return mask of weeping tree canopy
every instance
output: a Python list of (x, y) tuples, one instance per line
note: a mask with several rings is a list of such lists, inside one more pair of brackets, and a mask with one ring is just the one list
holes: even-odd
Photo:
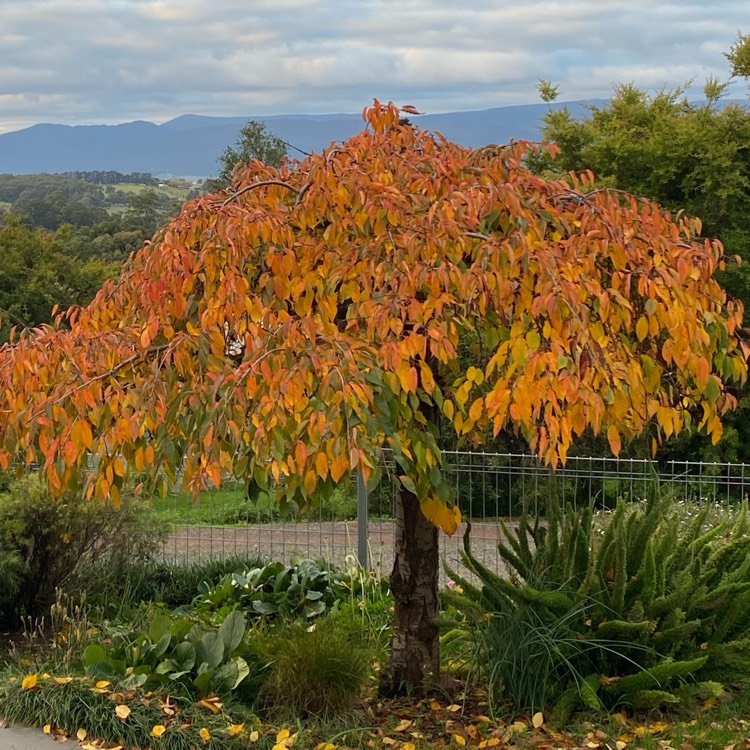
[(650, 202), (595, 188), (590, 173), (547, 181), (522, 166), (527, 144), (469, 150), (399, 121), (399, 109), (377, 103), (364, 112), (370, 128), (342, 144), (278, 169), (254, 161), (238, 173), (231, 190), (193, 200), (152, 242), (131, 257), (119, 279), (107, 282), (90, 306), (65, 313), (55, 325), (22, 332), (0, 352), (0, 462), (41, 462), (53, 490), (76, 485), (91, 453), (99, 457), (88, 491), (98, 497), (117, 497), (132, 470), (174, 481), (178, 468), (194, 491), (230, 475), (253, 480), (303, 504), (330, 490), (350, 469), (374, 470), (384, 445), (393, 450), (404, 486), (417, 495), (426, 516), (451, 533), (460, 519), (440, 476), (435, 427), (440, 412), (460, 436), (474, 443), (508, 428), (521, 432), (543, 460), (555, 465), (584, 430), (605, 431), (613, 452), (653, 421), (658, 439), (697, 425), (719, 438), (722, 413), (735, 404), (726, 383), (745, 380), (747, 366), (739, 340), (742, 306), (727, 299), (713, 275), (724, 263), (720, 244), (698, 238), (699, 222), (669, 217)]
[(625, 440), (652, 426), (656, 442), (695, 425), (719, 439), (722, 414), (736, 404), (727, 384), (746, 379), (746, 344), (740, 340), (742, 305), (729, 300), (713, 276), (725, 264), (720, 243), (699, 238), (700, 222), (670, 216), (648, 201), (595, 187), (591, 173), (548, 181), (523, 166), (529, 144), (468, 149), (400, 121), (401, 109), (376, 102), (363, 112), (369, 129), (302, 161), (271, 167), (256, 161), (236, 171), (231, 189), (197, 199), (128, 262), (119, 280), (107, 282), (91, 304), (60, 316), (55, 325), (22, 332), (0, 351), (0, 465), (39, 462), (54, 492), (86, 482), (90, 495), (117, 500), (132, 475), (149, 478), (165, 491), (178, 475), (195, 493), (232, 475), (267, 489), (282, 503), (314, 504), (354, 468), (371, 478), (386, 447), (392, 452), (400, 482), (396, 561), (391, 579), (396, 605), (390, 691), (408, 683), (421, 688), (437, 674), (437, 531), (455, 532), (461, 518), (441, 471), (438, 424), (448, 425), (460, 439), (476, 445), (504, 430), (515, 430), (549, 465), (564, 461), (572, 442), (586, 431), (604, 432), (615, 455)]

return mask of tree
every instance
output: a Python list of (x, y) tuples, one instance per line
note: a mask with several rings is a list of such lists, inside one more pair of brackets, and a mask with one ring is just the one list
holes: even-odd
[[(437, 597), (438, 529), (454, 533), (461, 519), (442, 473), (436, 425), (443, 414), (459, 437), (474, 445), (505, 430), (516, 430), (552, 466), (565, 459), (572, 441), (587, 430), (603, 431), (616, 455), (623, 441), (652, 427), (655, 441), (697, 424), (718, 440), (722, 414), (736, 404), (725, 384), (746, 378), (747, 367), (740, 335), (742, 306), (729, 300), (714, 278), (723, 261), (721, 244), (697, 239), (691, 221), (666, 215), (649, 202), (594, 188), (589, 175), (547, 181), (524, 168), (524, 145), (469, 150), (411, 126), (400, 126), (398, 107), (376, 103), (364, 112), (371, 129), (290, 167), (247, 166), (236, 171), (232, 191), (197, 198), (150, 244), (131, 258), (118, 282), (108, 282), (90, 305), (60, 318), (56, 326), (25, 333), (0, 352), (0, 464), (39, 461), (57, 493), (86, 479), (91, 495), (118, 500), (131, 472), (149, 474), (165, 493), (180, 469), (184, 483), (196, 492), (232, 473), (273, 493), (280, 503), (316, 504), (352, 470), (361, 470), (369, 482), (376, 481), (384, 448), (390, 450), (400, 484), (395, 561), (391, 581), (395, 604), (392, 658), (381, 685), (384, 692), (427, 688), (438, 676)], [(99, 457), (91, 474), (87, 463), (91, 452)]]
[(210, 190), (217, 190), (231, 185), (234, 170), (239, 165), (244, 164), (256, 159), (270, 166), (279, 167), (287, 155), (287, 149), (284, 141), (269, 131), (266, 125), (257, 121), (249, 120), (240, 130), (234, 147), (227, 147), (223, 153), (217, 160), (220, 166), (218, 178), (207, 181)]
[(730, 48), (729, 52), (724, 54), (731, 64), (731, 75), (737, 77), (750, 78), (750, 35), (744, 34), (740, 32), (737, 39)]
[(117, 266), (94, 259), (82, 260), (66, 250), (66, 240), (73, 227), (63, 228), (54, 233), (25, 226), (19, 217), (10, 214), (0, 219), (0, 251), (3, 261), (0, 271), (0, 342), (7, 342), (12, 326), (35, 326), (52, 321), (52, 311), (55, 306), (65, 307), (90, 301), (106, 279), (117, 274)]
[[(578, 120), (566, 109), (546, 113), (542, 130), (543, 139), (556, 144), (558, 154), (554, 162), (546, 153), (529, 161), (534, 170), (549, 175), (563, 175), (570, 171), (590, 170), (601, 180), (612, 187), (648, 197), (671, 211), (683, 210), (701, 219), (703, 234), (721, 239), (728, 257), (741, 259), (741, 263), (730, 262), (718, 277), (721, 284), (747, 307), (750, 299), (750, 110), (735, 103), (718, 104), (728, 85), (711, 76), (704, 86), (705, 104), (690, 102), (681, 87), (651, 95), (632, 84), (616, 86), (610, 101), (603, 106), (591, 106), (587, 116)], [(750, 406), (750, 402), (728, 420), (727, 440), (715, 450), (700, 436), (671, 446), (659, 456), (695, 460), (700, 455), (709, 460), (750, 460), (747, 420), (743, 416)], [(736, 76), (741, 74), (740, 65), (748, 48), (747, 38), (741, 34), (728, 56)]]

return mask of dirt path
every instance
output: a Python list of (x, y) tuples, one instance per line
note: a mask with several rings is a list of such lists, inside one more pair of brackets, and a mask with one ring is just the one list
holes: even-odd
[[(294, 556), (324, 559), (341, 566), (346, 564), (348, 555), (357, 556), (357, 521), (251, 525), (245, 526), (180, 526), (172, 533), (164, 547), (165, 559), (197, 561), (208, 558), (256, 554), (260, 557), (288, 562)], [(394, 522), (378, 520), (369, 523), (369, 539), (371, 566), (380, 568), (385, 573), (390, 572), (393, 562)], [(479, 560), (496, 571), (500, 567), (497, 550), (497, 543), (500, 537), (499, 525), (491, 523), (475, 523), (472, 527), (472, 552)], [(441, 558), (454, 569), (459, 565), (459, 551), (462, 547), (465, 524), (451, 539), (444, 534), (440, 534)]]

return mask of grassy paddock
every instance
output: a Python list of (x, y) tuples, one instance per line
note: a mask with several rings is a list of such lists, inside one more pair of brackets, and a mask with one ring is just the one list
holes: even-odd
[(221, 488), (202, 492), (197, 500), (188, 492), (172, 492), (165, 498), (153, 497), (153, 508), (158, 515), (177, 525), (240, 525), (279, 522), (285, 520), (337, 521), (356, 519), (356, 498), (352, 488), (338, 490), (329, 501), (300, 513), (285, 517), (280, 512), (275, 502), (263, 493), (257, 498), (248, 500), (243, 484), (227, 484)]

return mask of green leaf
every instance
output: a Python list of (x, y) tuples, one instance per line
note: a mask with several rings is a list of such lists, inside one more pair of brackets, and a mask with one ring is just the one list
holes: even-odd
[(232, 654), (240, 644), (244, 636), (246, 628), (245, 618), (241, 611), (235, 610), (229, 614), (220, 627), (218, 631), (224, 645), (224, 652), (227, 656)]
[(417, 495), (417, 488), (415, 483), (413, 479), (405, 475), (400, 475), (399, 479), (401, 483), (407, 490), (413, 494)]
[(148, 635), (152, 642), (157, 643), (167, 633), (171, 634), (171, 630), (172, 622), (170, 616), (163, 614), (157, 614), (152, 620), (149, 626)]
[(224, 655), (224, 644), (222, 639), (218, 633), (210, 632), (205, 634), (196, 646), (196, 655), (198, 663), (206, 664), (211, 668), (215, 668), (223, 661)]
[(90, 644), (84, 651), (83, 656), (84, 666), (89, 667), (107, 661), (107, 654), (104, 648), (98, 644)]

